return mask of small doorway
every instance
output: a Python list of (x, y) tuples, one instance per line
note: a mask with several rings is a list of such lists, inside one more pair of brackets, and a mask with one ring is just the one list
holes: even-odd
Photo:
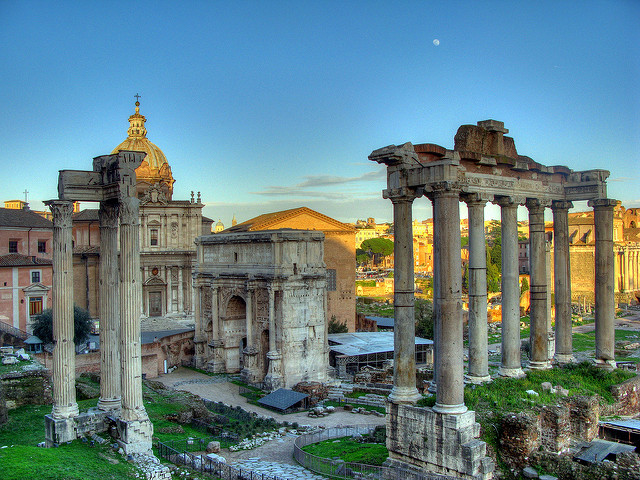
[(162, 292), (155, 291), (157, 292), (149, 292), (149, 316), (162, 316)]

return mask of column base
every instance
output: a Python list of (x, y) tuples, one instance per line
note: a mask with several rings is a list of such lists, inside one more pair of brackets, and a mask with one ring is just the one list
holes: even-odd
[(283, 380), (282, 376), (275, 374), (267, 374), (264, 379), (263, 384), (264, 382), (264, 388), (269, 391), (275, 391), (283, 386)]
[(551, 365), (549, 361), (530, 361), (528, 365), (528, 368), (534, 370), (542, 370), (551, 369)]
[(422, 397), (418, 391), (416, 387), (400, 387), (394, 386), (388, 398), (392, 403), (399, 404), (414, 404)]
[(575, 357), (571, 354), (564, 354), (556, 353), (554, 357), (555, 362), (560, 365), (575, 363)]
[(596, 368), (600, 368), (605, 369), (610, 371), (616, 369), (617, 367), (615, 360), (595, 359), (594, 365)]
[(525, 374), (521, 367), (513, 368), (503, 367), (501, 366), (498, 371), (499, 376), (515, 378), (520, 378), (525, 376)]
[(121, 419), (117, 419), (116, 424), (119, 437), (118, 443), (123, 449), (127, 455), (132, 454), (151, 454), (152, 444), (153, 426), (149, 419), (126, 421)]
[(67, 406), (53, 405), (51, 416), (55, 419), (66, 419), (76, 417), (79, 413), (79, 409), (77, 403), (73, 403)]
[(121, 408), (121, 398), (111, 399), (106, 400), (100, 399), (97, 404), (97, 408), (102, 411), (108, 412), (111, 411), (119, 411)]
[(452, 405), (444, 405), (436, 403), (432, 409), (434, 412), (442, 414), (453, 415), (457, 415), (462, 414), (468, 411), (468, 408), (464, 404)]
[(484, 376), (473, 375), (469, 374), (464, 377), (465, 382), (478, 385), (478, 384), (482, 384), (488, 382), (492, 380), (490, 375), (482, 375)]

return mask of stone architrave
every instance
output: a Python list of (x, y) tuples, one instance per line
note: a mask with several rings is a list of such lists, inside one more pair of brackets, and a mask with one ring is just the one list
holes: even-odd
[(617, 201), (610, 199), (591, 200), (588, 205), (594, 207), (595, 239), (595, 302), (596, 356), (595, 361), (597, 366), (609, 369), (616, 368), (615, 355), (615, 318), (614, 289), (615, 279), (614, 272), (613, 233), (613, 210)]
[(516, 198), (504, 197), (496, 200), (501, 209), (501, 231), (502, 247), (501, 251), (502, 273), (501, 287), (502, 295), (502, 358), (499, 372), (500, 376), (519, 377), (524, 374), (521, 367), (520, 338), (520, 326), (519, 303), (520, 295), (518, 263), (517, 207), (520, 202)]
[(555, 302), (555, 327), (556, 345), (554, 358), (560, 364), (572, 363), (573, 359), (572, 336), (570, 267), (568, 210), (573, 207), (572, 202), (564, 201), (554, 201), (552, 205), (554, 229), (554, 280)]
[(390, 401), (396, 403), (415, 403), (420, 397), (416, 384), (415, 349), (414, 279), (413, 256), (412, 219), (412, 203), (415, 197), (414, 192), (404, 191), (397, 195), (390, 196), (393, 205), (394, 217), (394, 322), (394, 385), (389, 396)]
[(545, 369), (550, 368), (548, 351), (547, 286), (546, 261), (546, 249), (544, 215), (545, 205), (537, 199), (527, 199), (526, 204), (529, 214), (530, 270), (530, 357), (529, 368), (536, 369)]
[(100, 396), (98, 403), (98, 408), (105, 411), (118, 410), (121, 406), (120, 345), (119, 347), (120, 327), (120, 317), (119, 313), (120, 305), (118, 253), (118, 217), (119, 211), (117, 202), (101, 202), (99, 210), (100, 234), (100, 300), (99, 307), (101, 323), (100, 328), (101, 363)]
[(469, 195), (464, 198), (468, 208), (469, 236), (469, 272), (468, 279), (469, 301), (469, 356), (467, 380), (476, 384), (485, 382), (490, 380), (488, 368), (487, 295), (486, 268), (486, 242), (484, 230), (484, 210), (486, 202), (477, 195)]
[[(437, 353), (436, 360), (436, 403), (432, 410), (445, 414), (460, 414), (467, 411), (464, 401), (463, 328), (461, 295), (462, 287), (460, 240), (459, 193), (457, 186), (446, 183), (433, 190), (435, 216), (439, 221), (434, 230), (438, 229), (438, 243), (434, 245), (434, 255), (438, 260), (438, 283), (435, 319), (437, 332), (435, 349)], [(399, 233), (396, 228), (395, 234), (397, 239)]]
[(53, 215), (53, 286), (53, 337), (54, 341), (53, 360), (53, 401), (52, 418), (57, 419), (65, 419), (76, 417), (79, 412), (76, 400), (75, 379), (74, 309), (73, 302), (72, 231), (72, 221), (73, 205), (71, 201), (47, 201)]

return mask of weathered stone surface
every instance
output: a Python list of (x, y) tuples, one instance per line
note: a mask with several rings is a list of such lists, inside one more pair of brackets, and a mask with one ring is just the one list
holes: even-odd
[(220, 450), (221, 446), (219, 441), (212, 441), (207, 444), (206, 452), (210, 454), (213, 453), (218, 453)]

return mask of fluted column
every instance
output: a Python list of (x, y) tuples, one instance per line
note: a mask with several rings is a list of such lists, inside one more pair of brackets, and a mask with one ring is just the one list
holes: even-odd
[(536, 369), (545, 369), (550, 367), (548, 351), (547, 290), (546, 257), (546, 249), (544, 215), (545, 206), (537, 199), (530, 198), (525, 202), (529, 213), (530, 270), (530, 355), (529, 368)]
[(53, 338), (54, 342), (53, 359), (53, 401), (52, 418), (57, 419), (64, 419), (78, 416), (78, 406), (76, 401), (75, 378), (74, 312), (73, 294), (72, 235), (72, 221), (73, 205), (71, 201), (54, 200), (47, 203), (53, 213), (53, 249), (52, 253), (53, 267)]
[(552, 205), (554, 229), (554, 276), (555, 310), (555, 333), (556, 337), (555, 360), (560, 364), (570, 363), (573, 361), (572, 336), (571, 303), (571, 287), (569, 241), (568, 210), (573, 207), (573, 203), (566, 201), (554, 201)]
[(120, 259), (120, 340), (121, 362), (122, 408), (121, 418), (126, 421), (144, 420), (148, 419), (142, 400), (141, 365), (140, 308), (142, 294), (140, 274), (139, 225), (139, 199), (132, 197), (126, 197), (120, 201), (120, 246), (121, 250)]
[(268, 286), (269, 304), (269, 350), (267, 354), (267, 358), (269, 362), (267, 375), (265, 377), (264, 382), (267, 390), (275, 390), (282, 385), (281, 360), (281, 355), (277, 348), (275, 294), (275, 288), (272, 284)]
[(613, 221), (613, 208), (616, 204), (615, 200), (609, 199), (590, 200), (588, 205), (594, 207), (595, 237), (595, 297), (596, 365), (608, 368), (615, 368), (615, 334), (614, 319), (615, 315), (614, 282)]
[(438, 221), (434, 225), (434, 231), (437, 229), (439, 242), (434, 245), (434, 255), (437, 259), (438, 272), (434, 272), (434, 277), (438, 279), (438, 295), (435, 311), (435, 321), (438, 334), (436, 338), (437, 364), (435, 369), (437, 390), (434, 411), (449, 414), (458, 414), (466, 412), (467, 408), (464, 404), (463, 326), (461, 292), (462, 294), (461, 254), (459, 204), (459, 191), (447, 185), (433, 191), (434, 216)]
[(397, 403), (414, 403), (421, 397), (416, 387), (414, 287), (413, 239), (412, 232), (412, 203), (415, 197), (414, 192), (404, 191), (400, 195), (390, 197), (393, 204), (394, 218), (394, 329), (394, 385), (388, 400)]
[(120, 348), (119, 344), (120, 324), (119, 308), (120, 294), (117, 241), (118, 225), (118, 204), (114, 202), (101, 202), (99, 211), (100, 233), (100, 268), (99, 287), (100, 341), (101, 363), (100, 396), (98, 403), (98, 408), (105, 411), (119, 409), (121, 404)]
[(475, 195), (464, 198), (468, 208), (469, 236), (469, 276), (468, 280), (469, 302), (469, 319), (468, 323), (469, 335), (469, 358), (467, 379), (473, 383), (482, 383), (491, 379), (488, 370), (488, 351), (487, 312), (486, 252), (486, 244), (484, 228), (484, 210), (486, 202)]
[(517, 377), (522, 375), (520, 347), (520, 326), (519, 303), (520, 295), (518, 261), (517, 207), (519, 202), (509, 197), (504, 197), (496, 201), (501, 208), (501, 258), (502, 276), (501, 280), (502, 302), (502, 357), (499, 372), (501, 376)]

